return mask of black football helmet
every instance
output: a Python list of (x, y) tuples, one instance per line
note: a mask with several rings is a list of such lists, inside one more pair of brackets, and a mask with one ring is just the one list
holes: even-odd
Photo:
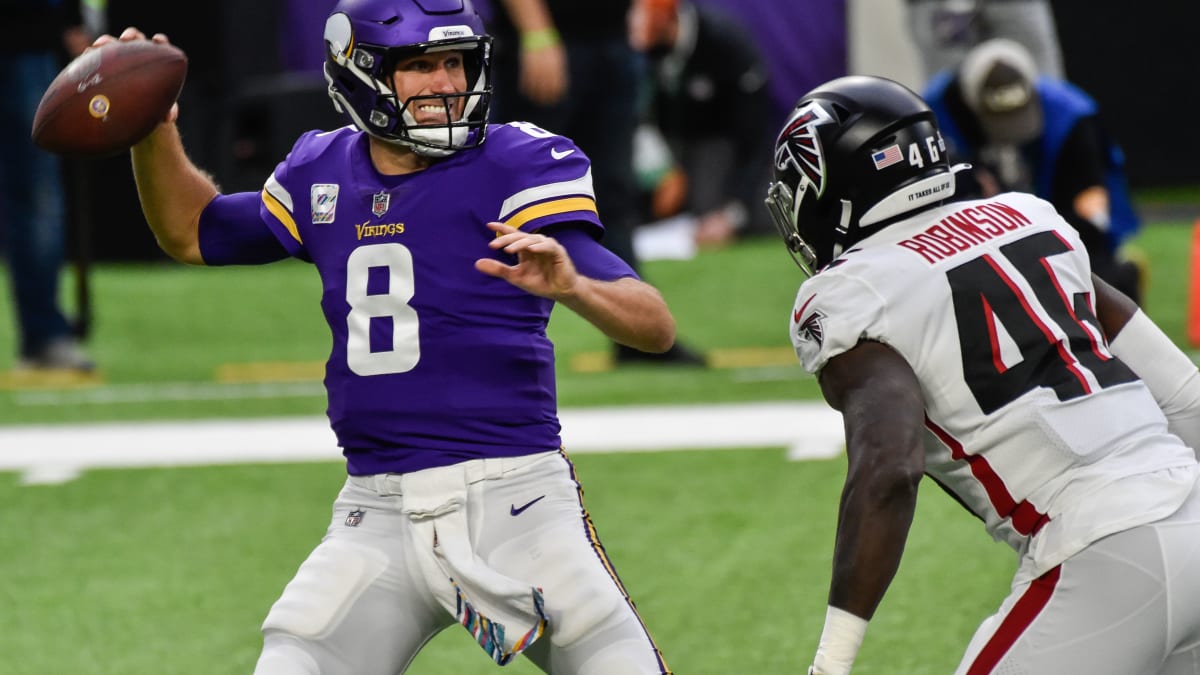
[[(324, 36), (326, 47), (325, 75), (329, 94), (337, 111), (347, 113), (357, 128), (384, 140), (403, 145), (424, 156), (445, 157), (458, 150), (479, 145), (484, 141), (491, 92), (490, 75), (491, 40), (470, 0), (339, 0), (326, 21)], [(418, 96), (400, 102), (392, 88), (392, 73), (397, 61), (421, 53), (461, 49), (468, 80), (468, 91), (454, 94)], [(430, 104), (446, 107), (448, 124), (418, 125), (410, 110)], [(465, 101), (462, 119), (455, 120), (449, 114), (458, 98)]]
[(897, 217), (938, 204), (955, 193), (954, 171), (965, 166), (951, 168), (934, 113), (918, 95), (897, 82), (875, 76), (848, 76), (830, 81), (805, 95), (792, 112), (776, 141), (774, 160), (774, 180), (769, 187), (766, 202), (774, 222), (794, 260), (810, 277), (855, 243), (886, 226)]

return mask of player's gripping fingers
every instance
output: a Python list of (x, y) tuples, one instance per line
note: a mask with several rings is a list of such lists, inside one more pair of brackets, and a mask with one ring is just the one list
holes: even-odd
[(125, 41), (144, 40), (148, 38), (146, 36), (141, 30), (131, 26), (123, 30), (119, 38), (120, 40)]
[(148, 38), (145, 33), (135, 27), (130, 26), (124, 29), (119, 37), (108, 34), (103, 34), (99, 36), (91, 43), (90, 48), (97, 48), (115, 41), (124, 41), (149, 40), (161, 44), (169, 44), (169, 39), (164, 33), (158, 33)]

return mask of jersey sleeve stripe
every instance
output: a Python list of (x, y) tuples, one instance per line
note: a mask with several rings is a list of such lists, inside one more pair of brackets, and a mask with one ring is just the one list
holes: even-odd
[(572, 180), (545, 184), (525, 189), (505, 199), (501, 205), (498, 220), (507, 222), (512, 214), (530, 205), (550, 199), (572, 196), (583, 196), (595, 200), (590, 166), (582, 177)]
[(574, 197), (565, 199), (556, 200), (535, 205), (519, 211), (502, 222), (517, 229), (531, 221), (541, 217), (579, 211), (589, 211), (597, 214), (597, 210), (594, 199), (587, 197)]
[(290, 194), (284, 186), (279, 181), (273, 172), (267, 180), (263, 191), (271, 194), (286, 210), (290, 212), (294, 211), (294, 204)]
[(266, 207), (280, 222), (297, 242), (303, 243), (296, 224), (291, 214), (283, 204), (268, 189), (264, 189), (262, 193), (262, 198)]

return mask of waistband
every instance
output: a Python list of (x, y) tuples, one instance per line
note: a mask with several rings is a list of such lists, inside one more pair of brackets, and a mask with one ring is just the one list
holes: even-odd
[[(460, 467), (463, 471), (468, 485), (487, 480), (494, 480), (514, 471), (531, 465), (549, 457), (560, 455), (556, 450), (534, 454), (510, 457), (485, 458), (470, 460), (451, 466)], [(424, 471), (419, 471), (412, 474), (389, 473), (366, 475), (348, 475), (347, 483), (375, 492), (381, 496), (401, 496), (401, 477), (405, 475), (419, 475)], [(423, 470), (431, 472), (445, 469), (445, 466)]]

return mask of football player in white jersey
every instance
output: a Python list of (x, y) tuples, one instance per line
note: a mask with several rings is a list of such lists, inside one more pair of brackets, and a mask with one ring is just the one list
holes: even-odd
[(1020, 558), (1010, 595), (976, 631), (957, 670), (958, 674), (1200, 674), (1200, 467), (1194, 447), (1200, 446), (1200, 376), (1195, 365), (1128, 299), (1094, 279), (1078, 234), (1048, 203), (1028, 194), (1010, 193), (979, 201), (954, 200), (955, 174), (970, 167), (949, 165), (935, 118), (922, 98), (891, 80), (856, 75), (831, 81), (802, 97), (777, 139), (774, 182), (766, 200), (788, 248), (809, 277), (800, 287), (791, 316), (789, 333), (804, 368), (817, 375), (826, 400), (844, 415), (848, 468), (840, 505), (827, 617), (810, 673), (848, 674), (871, 619), (899, 565), (922, 477), (928, 475), (980, 519), (992, 537), (1010, 544)]

